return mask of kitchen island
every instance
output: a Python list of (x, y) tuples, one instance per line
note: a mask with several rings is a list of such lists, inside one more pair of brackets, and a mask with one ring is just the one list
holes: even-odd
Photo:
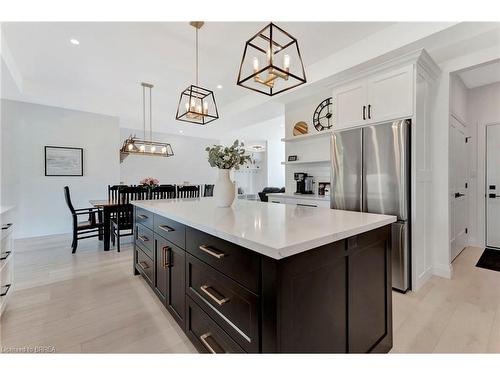
[(391, 216), (336, 210), (238, 200), (230, 208), (217, 208), (213, 198), (134, 201), (134, 274), (142, 275), (200, 352), (224, 353), (233, 352), (266, 353), (353, 353), (388, 352), (392, 346), (391, 261), (391, 224), (397, 219)]

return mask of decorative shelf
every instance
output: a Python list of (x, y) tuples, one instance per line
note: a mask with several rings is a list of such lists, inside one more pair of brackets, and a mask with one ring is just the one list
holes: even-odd
[(315, 160), (307, 160), (289, 161), (291, 162), (287, 161), (281, 162), (282, 165), (293, 165), (298, 164), (296, 165), (303, 164), (324, 163), (329, 163), (330, 161), (330, 159), (317, 159)]
[(333, 132), (331, 131), (323, 131), (321, 132), (313, 133), (283, 138), (280, 140), (283, 142), (295, 142), (304, 140), (308, 140), (317, 138), (321, 138), (329, 136), (333, 134)]

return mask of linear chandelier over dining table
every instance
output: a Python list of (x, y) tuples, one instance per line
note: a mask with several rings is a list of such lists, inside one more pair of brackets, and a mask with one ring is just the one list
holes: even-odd
[[(154, 156), (169, 157), (174, 155), (173, 150), (170, 144), (165, 142), (153, 141), (152, 138), (152, 91), (153, 85), (149, 83), (141, 82), (143, 98), (143, 140), (135, 136), (137, 135), (131, 135), (124, 141), (121, 149), (120, 150), (120, 161), (122, 162), (127, 156), (132, 154), (137, 155)], [(149, 91), (149, 139), (146, 139), (146, 91)]]
[(199, 21), (189, 22), (196, 30), (195, 43), (196, 54), (195, 71), (196, 84), (189, 86), (184, 90), (181, 93), (177, 109), (176, 118), (177, 120), (201, 125), (205, 125), (219, 118), (218, 110), (213, 91), (210, 90), (199, 85), (198, 42), (198, 31), (204, 24), (204, 22)]

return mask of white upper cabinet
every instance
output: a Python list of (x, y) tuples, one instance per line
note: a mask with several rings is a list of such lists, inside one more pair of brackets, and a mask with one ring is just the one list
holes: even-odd
[(409, 117), (413, 115), (414, 80), (414, 66), (410, 65), (403, 68), (377, 75), (371, 76), (366, 79), (335, 88), (333, 92), (333, 98), (335, 111), (336, 121), (333, 129), (337, 130), (371, 124), (373, 123), (405, 117)]
[(367, 112), (367, 97), (366, 82), (356, 82), (355, 84), (344, 86), (335, 91), (333, 96), (336, 119), (336, 124), (334, 125), (334, 129), (346, 128), (358, 125), (358, 124), (366, 119)]
[(406, 116), (411, 116), (413, 113), (413, 97), (414, 93), (413, 86), (413, 65), (407, 67), (376, 76), (368, 80), (367, 86), (368, 94), (368, 119), (372, 122), (377, 122), (394, 119)]

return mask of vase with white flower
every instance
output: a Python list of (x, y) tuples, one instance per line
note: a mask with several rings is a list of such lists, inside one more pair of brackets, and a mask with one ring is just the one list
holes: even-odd
[(231, 147), (225, 147), (221, 145), (215, 145), (206, 148), (208, 155), (208, 161), (211, 167), (217, 167), (219, 170), (218, 180), (216, 182), (214, 189), (214, 197), (218, 207), (228, 207), (233, 203), (235, 196), (235, 186), (230, 177), (230, 170), (234, 168), (237, 170), (243, 165), (251, 161), (250, 155), (245, 155), (244, 143), (235, 140)]

